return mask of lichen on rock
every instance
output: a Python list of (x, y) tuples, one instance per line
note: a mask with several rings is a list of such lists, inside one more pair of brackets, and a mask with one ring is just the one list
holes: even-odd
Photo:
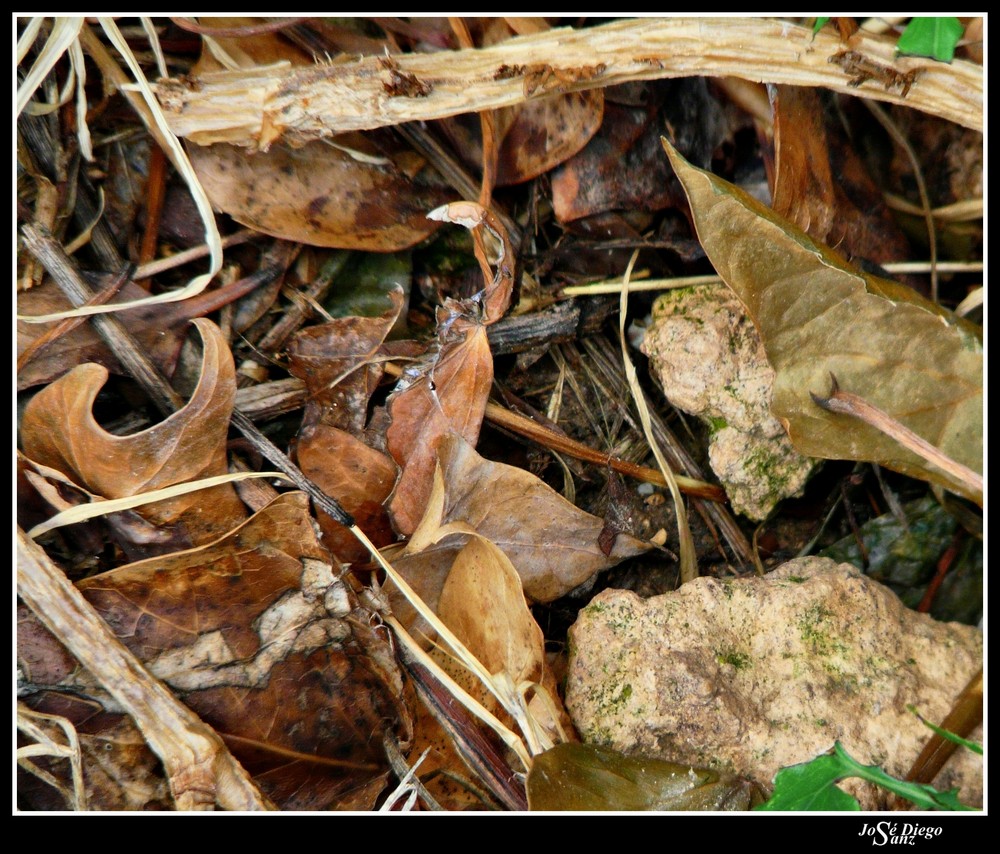
[[(658, 758), (731, 772), (769, 788), (778, 769), (810, 760), (840, 742), (860, 762), (879, 765), (895, 777), (905, 775), (931, 733), (906, 707), (913, 704), (927, 719), (941, 721), (960, 692), (982, 664), (983, 638), (979, 629), (956, 623), (941, 623), (906, 608), (892, 592), (849, 565), (814, 557), (792, 560), (765, 577), (724, 581), (701, 577), (675, 592), (644, 600), (627, 591), (606, 590), (582, 610), (570, 633), (571, 654), (567, 682), (567, 707), (583, 740)], [(979, 806), (983, 796), (983, 758), (960, 749), (934, 782), (937, 789), (959, 788), (962, 802)], [(868, 810), (885, 808), (884, 792), (854, 779), (843, 784)]]
[(756, 520), (763, 520), (779, 500), (800, 493), (814, 463), (794, 450), (780, 422), (770, 414), (769, 407), (774, 377), (759, 336), (738, 298), (724, 284), (674, 290), (660, 296), (654, 305), (652, 323), (643, 340), (642, 351), (649, 356), (651, 367), (672, 405), (703, 419), (710, 427), (709, 461), (729, 496), (734, 510)]

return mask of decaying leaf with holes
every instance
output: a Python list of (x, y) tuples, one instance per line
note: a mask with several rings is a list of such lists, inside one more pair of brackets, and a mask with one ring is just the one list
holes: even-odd
[[(383, 753), (381, 733), (389, 727), (408, 739), (410, 717), (402, 698), (400, 677), (386, 637), (372, 628), (370, 611), (359, 604), (348, 578), (334, 575), (334, 561), (317, 539), (306, 496), (299, 492), (282, 495), (227, 536), (203, 547), (127, 565), (79, 583), (82, 593), (121, 640), (196, 713), (217, 730), (263, 791), (285, 809), (370, 809), (384, 782), (388, 764)], [(85, 725), (111, 709), (103, 690), (67, 656), (56, 640), (25, 614), (18, 637), (18, 659), (26, 689), (41, 709), (51, 703)], [(81, 703), (58, 700), (67, 694), (86, 699)]]

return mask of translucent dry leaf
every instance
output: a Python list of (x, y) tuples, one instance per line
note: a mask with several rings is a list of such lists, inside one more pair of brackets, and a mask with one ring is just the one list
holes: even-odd
[(982, 472), (983, 428), (983, 349), (977, 329), (901, 284), (861, 272), (736, 187), (687, 163), (667, 142), (663, 144), (689, 197), (699, 238), (720, 276), (739, 296), (760, 333), (769, 360), (776, 373), (771, 408), (800, 452), (815, 457), (872, 461), (914, 477), (925, 479), (980, 502), (983, 497), (872, 427), (848, 417), (825, 412), (814, 403), (809, 393), (828, 394), (832, 372), (843, 390), (862, 397), (968, 468)]
[[(107, 369), (91, 363), (81, 365), (37, 394), (26, 407), (21, 426), (21, 440), (26, 455), (35, 461), (60, 471), (92, 493), (109, 498), (119, 498), (227, 472), (226, 441), (236, 388), (234, 367), (228, 344), (213, 322), (195, 319), (204, 346), (200, 382), (186, 405), (168, 418), (139, 433), (123, 436), (111, 435), (95, 419), (92, 407), (107, 378)], [(184, 525), (192, 542), (204, 542), (228, 530), (245, 517), (245, 510), (231, 486), (226, 485), (146, 506), (141, 514), (155, 525)]]

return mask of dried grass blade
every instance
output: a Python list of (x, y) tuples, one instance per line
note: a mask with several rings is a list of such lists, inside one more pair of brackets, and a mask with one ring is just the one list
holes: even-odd
[(629, 356), (625, 325), (627, 313), (629, 284), (631, 273), (638, 256), (638, 249), (633, 255), (623, 277), (620, 300), (620, 310), (619, 329), (624, 369), (643, 429), (644, 434), (670, 490), (674, 504), (678, 527), (681, 583), (686, 583), (698, 577), (698, 571), (694, 544), (687, 518), (686, 510), (676, 477), (670, 468), (653, 434), (649, 412), (637, 376), (635, 368)]

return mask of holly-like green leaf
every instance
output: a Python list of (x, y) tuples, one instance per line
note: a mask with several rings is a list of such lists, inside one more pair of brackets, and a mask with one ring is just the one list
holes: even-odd
[(956, 46), (965, 31), (958, 17), (915, 17), (909, 23), (897, 42), (897, 52), (904, 54), (928, 57), (944, 62), (952, 62)]
[(830, 16), (822, 16), (816, 18), (813, 27), (813, 34), (815, 35), (830, 20)]
[(769, 362), (776, 372), (771, 408), (800, 452), (813, 457), (870, 461), (937, 484), (981, 503), (981, 492), (948, 474), (862, 421), (820, 409), (809, 393), (825, 396), (830, 392), (830, 374), (836, 375), (841, 389), (865, 399), (950, 457), (976, 472), (982, 472), (983, 410), (983, 353), (979, 330), (903, 285), (862, 272), (737, 187), (691, 165), (664, 140), (666, 151), (689, 199), (699, 239), (720, 276), (740, 298), (761, 335)]
[(764, 804), (758, 807), (757, 811), (860, 811), (860, 803), (835, 785), (845, 774), (845, 767), (841, 759), (835, 754), (824, 754), (808, 762), (785, 768), (776, 773), (774, 795)]

